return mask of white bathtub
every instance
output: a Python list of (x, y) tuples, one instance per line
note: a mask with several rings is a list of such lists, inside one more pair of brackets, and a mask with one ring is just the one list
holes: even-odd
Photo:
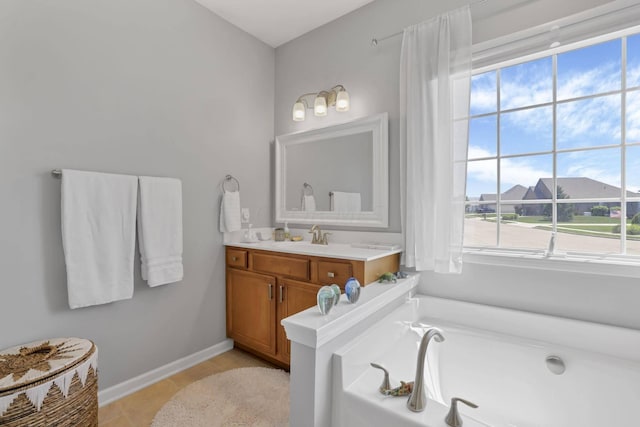
[[(479, 409), (470, 409), (459, 403), (465, 426), (526, 427), (599, 427), (640, 425), (640, 417), (636, 412), (640, 404), (640, 331), (423, 296), (418, 295), (377, 323), (355, 341), (333, 353), (333, 426), (387, 426), (391, 425), (445, 427), (444, 419), (451, 397), (461, 397), (479, 405)], [(392, 387), (398, 385), (400, 380), (414, 381), (417, 350), (422, 335), (430, 326), (442, 329), (445, 342), (430, 342), (425, 371), (425, 377), (430, 399), (424, 412), (412, 413), (406, 407), (406, 397), (385, 397), (378, 392), (383, 376), (381, 371), (370, 367), (369, 362), (379, 363), (390, 371)], [(548, 356), (559, 356), (566, 364), (566, 370), (561, 376), (550, 372), (545, 361)]]

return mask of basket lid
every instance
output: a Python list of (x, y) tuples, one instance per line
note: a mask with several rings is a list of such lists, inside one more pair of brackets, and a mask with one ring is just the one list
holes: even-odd
[(0, 393), (40, 381), (64, 371), (77, 364), (93, 351), (94, 345), (90, 340), (75, 338), (54, 338), (56, 339), (42, 340), (0, 351)]

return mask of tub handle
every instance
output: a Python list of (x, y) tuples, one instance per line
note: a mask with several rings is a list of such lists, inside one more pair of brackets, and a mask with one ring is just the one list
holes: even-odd
[(457, 403), (461, 402), (472, 408), (478, 408), (478, 405), (464, 399), (456, 397), (451, 399), (451, 406), (450, 410), (445, 419), (446, 424), (452, 427), (459, 427), (463, 425), (463, 421), (458, 412)]
[(386, 395), (387, 393), (386, 392), (391, 389), (391, 387), (389, 379), (389, 374), (387, 370), (382, 366), (378, 364), (374, 363), (370, 363), (371, 366), (384, 372), (384, 378), (382, 383), (380, 387), (379, 388), (380, 393), (381, 393)]

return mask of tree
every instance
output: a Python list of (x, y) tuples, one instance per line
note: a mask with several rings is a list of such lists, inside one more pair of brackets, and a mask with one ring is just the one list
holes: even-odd
[(591, 212), (592, 216), (608, 216), (609, 214), (609, 209), (607, 206), (603, 205), (597, 205), (592, 207), (591, 208)]
[[(574, 205), (570, 203), (557, 203), (557, 218), (558, 222), (568, 222), (572, 221), (574, 213)], [(546, 204), (543, 209), (543, 216), (550, 218), (552, 215), (552, 204)], [(557, 199), (569, 199), (570, 197), (564, 193), (563, 188), (557, 185)]]

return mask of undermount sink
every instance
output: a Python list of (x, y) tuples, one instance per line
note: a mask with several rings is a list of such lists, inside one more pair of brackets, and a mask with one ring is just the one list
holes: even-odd
[(292, 241), (286, 241), (278, 242), (274, 241), (273, 244), (275, 247), (288, 248), (306, 249), (321, 250), (326, 250), (332, 247), (335, 248), (336, 244), (331, 244), (326, 245), (320, 244), (314, 244), (308, 241), (300, 241), (296, 242)]

